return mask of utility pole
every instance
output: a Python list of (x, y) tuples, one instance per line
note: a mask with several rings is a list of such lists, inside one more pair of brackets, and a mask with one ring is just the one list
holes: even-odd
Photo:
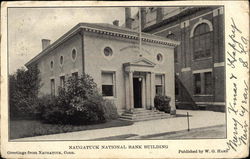
[(142, 37), (141, 33), (142, 35), (141, 28), (141, 7), (138, 7), (139, 15), (139, 19), (138, 17), (139, 26), (138, 24), (139, 28), (139, 56), (142, 57), (142, 47), (141, 49), (142, 45), (142, 42), (141, 35)]

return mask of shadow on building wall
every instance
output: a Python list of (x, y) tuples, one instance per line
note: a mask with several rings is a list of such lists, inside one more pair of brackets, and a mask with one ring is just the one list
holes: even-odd
[(194, 110), (198, 109), (198, 107), (193, 99), (191, 94), (189, 93), (187, 89), (183, 84), (177, 75), (176, 77), (175, 75), (175, 82), (177, 83), (178, 87), (178, 95), (176, 95), (176, 100), (177, 98), (176, 104), (176, 108), (179, 109), (190, 109)]

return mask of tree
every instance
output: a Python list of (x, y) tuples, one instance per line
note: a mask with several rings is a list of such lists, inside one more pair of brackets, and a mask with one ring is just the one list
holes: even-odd
[(17, 70), (14, 74), (10, 75), (9, 76), (9, 91), (10, 111), (11, 117), (17, 117), (28, 116), (37, 112), (37, 105), (38, 93), (40, 86), (39, 70), (35, 65), (27, 70), (23, 68)]

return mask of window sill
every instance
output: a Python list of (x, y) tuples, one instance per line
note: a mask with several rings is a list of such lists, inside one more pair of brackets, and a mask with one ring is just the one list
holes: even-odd
[(212, 59), (212, 57), (204, 57), (206, 58), (195, 59), (191, 60), (195, 62), (197, 61), (201, 61), (205, 60)]
[(205, 97), (214, 96), (211, 94), (196, 94), (192, 96), (199, 97), (203, 97), (204, 96)]
[(116, 99), (116, 97), (112, 96), (103, 96), (104, 99)]

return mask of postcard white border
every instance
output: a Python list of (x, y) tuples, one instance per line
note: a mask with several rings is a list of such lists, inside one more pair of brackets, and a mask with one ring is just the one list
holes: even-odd
[[(7, 7), (34, 7), (47, 6), (51, 7), (68, 6), (93, 6), (91, 5), (100, 6), (129, 6), (134, 5), (144, 6), (177, 5), (223, 5), (225, 8), (225, 30), (226, 34), (225, 43), (229, 42), (228, 34), (230, 33), (231, 17), (233, 17), (235, 21), (244, 33), (244, 35), (249, 35), (249, 10), (247, 1), (225, 1), (221, 2), (215, 1), (207, 1), (206, 3), (199, 1), (165, 2), (93, 2), (55, 2), (44, 2), (35, 1), (31, 2), (3, 2), (1, 7), (1, 36), (2, 34), (1, 43), (1, 155), (5, 158), (230, 158), (243, 157), (248, 155), (249, 142), (247, 145), (242, 144), (242, 146), (237, 147), (237, 151), (230, 150), (228, 153), (201, 153), (203, 154), (195, 153), (187, 153), (183, 154), (178, 152), (178, 150), (201, 149), (206, 150), (204, 149), (214, 150), (227, 148), (227, 143), (228, 139), (233, 138), (233, 131), (234, 127), (231, 114), (227, 112), (227, 139), (216, 139), (172, 140), (146, 140), (112, 141), (76, 141), (26, 142), (8, 142), (8, 121), (7, 110), (8, 100), (7, 63), (7, 30), (6, 26), (7, 18)], [(74, 150), (75, 154), (73, 155), (10, 155), (6, 153), (9, 151), (53, 151), (69, 151), (69, 145), (129, 145), (129, 144), (133, 145), (137, 144), (142, 145), (168, 145), (168, 149), (145, 149), (141, 150), (123, 149), (97, 150), (93, 149), (85, 150), (80, 149)], [(227, 99), (226, 101), (227, 107), (233, 96), (231, 90), (233, 89), (228, 80), (230, 77), (231, 69), (227, 66), (227, 62), (225, 60), (227, 85), (226, 95)], [(239, 71), (234, 71), (241, 80), (244, 79), (249, 83), (248, 79), (249, 75), (247, 71), (237, 70)], [(249, 114), (245, 114), (244, 119), (235, 117), (241, 121), (246, 120), (249, 126)], [(249, 55), (245, 55), (244, 58), (249, 64)], [(242, 94), (243, 85), (239, 85), (238, 89)], [(230, 50), (227, 44), (225, 50)], [(246, 128), (249, 135), (249, 127)], [(225, 59), (228, 59), (227, 53)], [(243, 100), (240, 97), (239, 100)]]

